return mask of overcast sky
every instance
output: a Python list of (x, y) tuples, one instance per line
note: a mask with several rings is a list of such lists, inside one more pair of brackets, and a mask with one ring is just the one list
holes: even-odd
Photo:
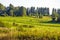
[(60, 8), (60, 0), (0, 0), (0, 4), (1, 3), (5, 6), (9, 6), (10, 3), (14, 5), (14, 6), (18, 6), (31, 7), (31, 6), (38, 7), (49, 7), (50, 9), (50, 14), (52, 10), (52, 8)]

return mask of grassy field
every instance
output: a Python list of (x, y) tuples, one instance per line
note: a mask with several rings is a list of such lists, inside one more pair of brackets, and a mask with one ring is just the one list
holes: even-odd
[(52, 20), (51, 17), (44, 16), (43, 18), (39, 18), (27, 17), (0, 17), (0, 40), (60, 40), (60, 24), (58, 23), (54, 23), (50, 21)]

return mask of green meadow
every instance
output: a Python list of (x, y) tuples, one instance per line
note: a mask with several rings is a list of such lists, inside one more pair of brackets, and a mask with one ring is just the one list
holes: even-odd
[(60, 24), (55, 22), (51, 22), (51, 20), (52, 20), (50, 16), (44, 16), (43, 18), (29, 17), (11, 17), (7, 16), (9, 17), (0, 17), (0, 40), (60, 40)]

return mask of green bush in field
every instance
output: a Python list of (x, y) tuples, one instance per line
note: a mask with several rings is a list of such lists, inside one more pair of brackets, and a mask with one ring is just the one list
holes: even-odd
[(13, 26), (18, 26), (18, 24), (14, 22), (13, 21)]

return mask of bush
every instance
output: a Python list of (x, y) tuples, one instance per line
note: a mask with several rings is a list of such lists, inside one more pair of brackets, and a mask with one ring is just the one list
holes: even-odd
[(18, 26), (18, 24), (17, 24), (14, 22), (13, 21), (13, 26)]
[(35, 27), (33, 25), (29, 25), (29, 28)]

